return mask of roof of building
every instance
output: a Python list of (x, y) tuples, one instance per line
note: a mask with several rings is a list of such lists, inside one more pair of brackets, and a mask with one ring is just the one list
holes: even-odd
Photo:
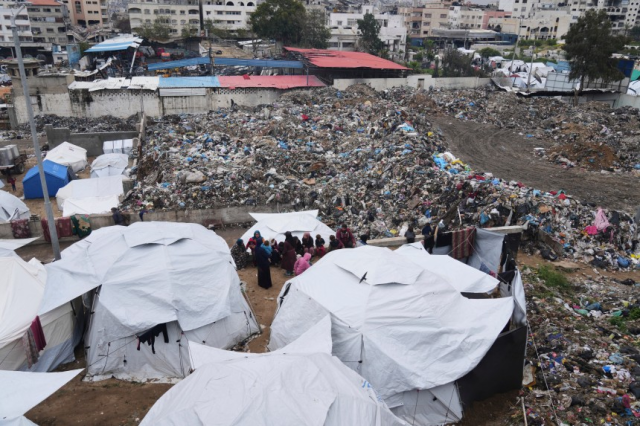
[(86, 50), (86, 52), (93, 53), (115, 51), (125, 50), (131, 47), (136, 48), (142, 43), (143, 39), (130, 34), (122, 34), (117, 37), (110, 39), (104, 41), (104, 42), (97, 44)]
[(314, 49), (305, 49), (289, 47), (283, 47), (287, 51), (299, 53), (312, 64), (321, 68), (359, 68), (380, 69), (407, 70), (407, 68), (394, 62), (363, 52), (354, 52)]
[(61, 4), (54, 0), (30, 0), (27, 6), (29, 7), (32, 6), (56, 6), (60, 7), (62, 5)]

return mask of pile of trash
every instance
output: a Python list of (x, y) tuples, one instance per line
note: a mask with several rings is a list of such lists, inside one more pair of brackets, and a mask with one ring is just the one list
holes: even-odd
[[(107, 116), (95, 118), (61, 117), (54, 115), (39, 115), (35, 117), (37, 132), (44, 132), (45, 126), (49, 124), (56, 128), (69, 128), (72, 133), (85, 133), (102, 132), (125, 131), (135, 131), (139, 121), (138, 117), (134, 115), (126, 119), (117, 118), (112, 116)], [(18, 133), (23, 136), (30, 137), (30, 128), (28, 123), (20, 126)]]
[(522, 403), (512, 409), (510, 424), (523, 424), (524, 415), (529, 425), (636, 425), (640, 424), (640, 303), (636, 290), (639, 283), (630, 278), (615, 278), (590, 270), (569, 275), (546, 266), (537, 270), (524, 268), (523, 273), (528, 302), (528, 320), (531, 328), (527, 348), (527, 363), (524, 369)]
[(444, 134), (425, 117), (425, 111), (434, 107), (424, 100), (426, 94), (409, 88), (392, 89), (379, 94), (366, 86), (353, 86), (344, 92), (329, 88), (314, 91), (290, 92), (271, 105), (252, 108), (221, 109), (205, 114), (167, 116), (147, 122), (147, 141), (142, 157), (132, 171), (138, 183), (123, 202), (123, 209), (132, 211), (160, 209), (196, 209), (248, 205), (255, 206), (277, 204), (283, 210), (320, 209), (321, 221), (334, 228), (345, 222), (357, 233), (375, 238), (401, 236), (409, 225), (419, 229), (428, 223), (441, 223), (451, 229), (474, 225), (486, 227), (525, 224), (531, 230), (543, 229), (555, 239), (556, 253), (587, 262), (598, 261), (600, 267), (625, 267), (618, 259), (627, 259), (629, 268), (638, 265), (637, 247), (632, 244), (635, 227), (632, 217), (622, 212), (607, 212), (611, 224), (592, 235), (584, 230), (595, 221), (595, 206), (584, 204), (561, 192), (544, 193), (514, 181), (505, 181), (486, 173), (477, 173), (446, 149)]
[(435, 91), (430, 93), (439, 112), (453, 116), (458, 119), (492, 124), (500, 128), (512, 129), (525, 137), (545, 142), (550, 148), (543, 147), (536, 149), (535, 154), (566, 167), (581, 167), (591, 170), (619, 171), (624, 172), (635, 171), (640, 175), (640, 113), (638, 109), (627, 107), (612, 109), (606, 103), (590, 102), (573, 107), (570, 103), (553, 98), (537, 97), (528, 98), (515, 96), (511, 93), (483, 88), (451, 91)]

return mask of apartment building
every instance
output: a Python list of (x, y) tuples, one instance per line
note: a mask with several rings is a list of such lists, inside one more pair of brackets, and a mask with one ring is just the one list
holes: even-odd
[[(11, 18), (16, 11), (16, 9), (11, 2), (2, 2), (0, 5), (0, 46), (12, 48), (14, 45), (11, 23)], [(27, 10), (23, 10), (16, 18), (16, 24), (18, 31), (20, 42), (33, 43), (33, 35), (31, 31), (30, 23)]]
[(84, 27), (101, 27), (108, 26), (110, 21), (108, 10), (109, 12), (108, 0), (60, 0), (67, 7), (69, 14), (69, 18), (72, 24)]
[(569, 30), (573, 18), (565, 10), (536, 10), (531, 17), (525, 18), (508, 17), (502, 18), (493, 18), (489, 19), (489, 25), (495, 26), (499, 25), (503, 33), (519, 34), (521, 39), (532, 40), (561, 39)]
[(484, 12), (482, 24), (482, 29), (489, 29), (489, 20), (492, 18), (502, 18), (511, 17), (512, 13), (500, 10), (492, 9), (485, 9)]
[(409, 8), (405, 7), (398, 8), (398, 14), (403, 16), (405, 20), (405, 25), (409, 38), (421, 38), (433, 36), (433, 29), (449, 27), (449, 6), (444, 3), (429, 3), (420, 7), (413, 7)]
[(53, 0), (31, 0), (27, 8), (34, 43), (47, 43), (61, 45), (67, 45), (67, 27), (64, 19), (66, 14), (65, 6)]
[(255, 10), (260, 1), (254, 0), (203, 0), (202, 5), (202, 17), (204, 22), (211, 20), (215, 27), (232, 31), (242, 29), (249, 29), (249, 17)]
[(451, 29), (478, 29), (482, 28), (484, 17), (484, 10), (479, 8), (472, 8), (464, 6), (452, 6), (449, 8), (448, 21)]
[(380, 24), (380, 29), (379, 36), (389, 52), (394, 53), (406, 51), (406, 42), (407, 32), (404, 22), (404, 17), (400, 15), (393, 15), (385, 13), (380, 13), (375, 7), (368, 5), (363, 5), (353, 13), (331, 13), (329, 16), (329, 26), (331, 33), (331, 37), (329, 41), (329, 49), (334, 50), (355, 50), (356, 44), (358, 40), (357, 21), (363, 19), (364, 15), (368, 13), (373, 14), (375, 18)]
[(198, 0), (145, 0), (147, 1), (136, 0), (128, 4), (128, 10), (131, 28), (134, 30), (141, 27), (145, 24), (152, 24), (156, 21), (169, 25), (172, 38), (179, 38), (182, 34), (182, 30), (186, 28), (190, 30), (193, 35), (198, 34), (201, 27), (200, 16), (200, 6)]

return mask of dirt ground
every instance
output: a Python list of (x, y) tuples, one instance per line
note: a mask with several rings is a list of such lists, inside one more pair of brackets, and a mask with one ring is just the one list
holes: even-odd
[(545, 191), (561, 189), (582, 201), (593, 202), (609, 208), (633, 211), (640, 203), (640, 178), (629, 175), (609, 174), (588, 171), (578, 168), (564, 169), (545, 160), (535, 157), (533, 153), (535, 147), (549, 147), (540, 141), (523, 137), (508, 129), (500, 129), (494, 126), (467, 121), (462, 121), (447, 117), (430, 117), (442, 130), (446, 136), (452, 153), (471, 165), (474, 169), (491, 173), (503, 179), (519, 181), (528, 186)]

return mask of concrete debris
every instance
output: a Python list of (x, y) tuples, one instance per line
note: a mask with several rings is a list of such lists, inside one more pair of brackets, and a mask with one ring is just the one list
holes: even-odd
[[(93, 119), (72, 117), (61, 117), (53, 115), (39, 115), (35, 117), (37, 132), (44, 132), (45, 125), (49, 124), (56, 128), (69, 128), (72, 133), (114, 132), (115, 131), (135, 131), (139, 118), (135, 115), (125, 119), (108, 116)], [(21, 126), (17, 134), (23, 137), (30, 137), (30, 129), (28, 123)]]
[[(429, 92), (400, 88), (378, 93), (366, 86), (353, 86), (344, 92), (329, 88), (313, 91), (291, 91), (273, 105), (247, 108), (222, 109), (199, 115), (176, 115), (148, 121), (146, 145), (136, 167), (131, 170), (138, 183), (124, 202), (123, 208), (135, 211), (143, 209), (197, 209), (232, 206), (277, 204), (281, 210), (319, 209), (322, 221), (334, 228), (345, 221), (355, 232), (375, 238), (398, 236), (408, 224), (420, 230), (425, 224), (442, 222), (451, 229), (472, 225), (483, 226), (525, 225), (531, 238), (530, 251), (544, 250), (551, 257), (564, 256), (576, 261), (592, 263), (601, 268), (634, 268), (640, 261), (635, 234), (636, 226), (631, 216), (623, 212), (603, 210), (610, 223), (592, 232), (596, 214), (595, 205), (577, 200), (560, 190), (546, 193), (514, 181), (506, 181), (487, 173), (478, 173), (447, 150), (444, 134), (425, 117), (424, 108), (458, 114), (458, 109), (444, 101), (449, 97), (457, 99), (455, 92)], [(484, 90), (467, 91), (465, 106), (476, 100)], [(471, 110), (480, 118), (488, 106), (486, 99), (481, 108)], [(543, 230), (544, 240), (537, 239), (538, 230)], [(465, 118), (472, 115), (465, 109)]]

